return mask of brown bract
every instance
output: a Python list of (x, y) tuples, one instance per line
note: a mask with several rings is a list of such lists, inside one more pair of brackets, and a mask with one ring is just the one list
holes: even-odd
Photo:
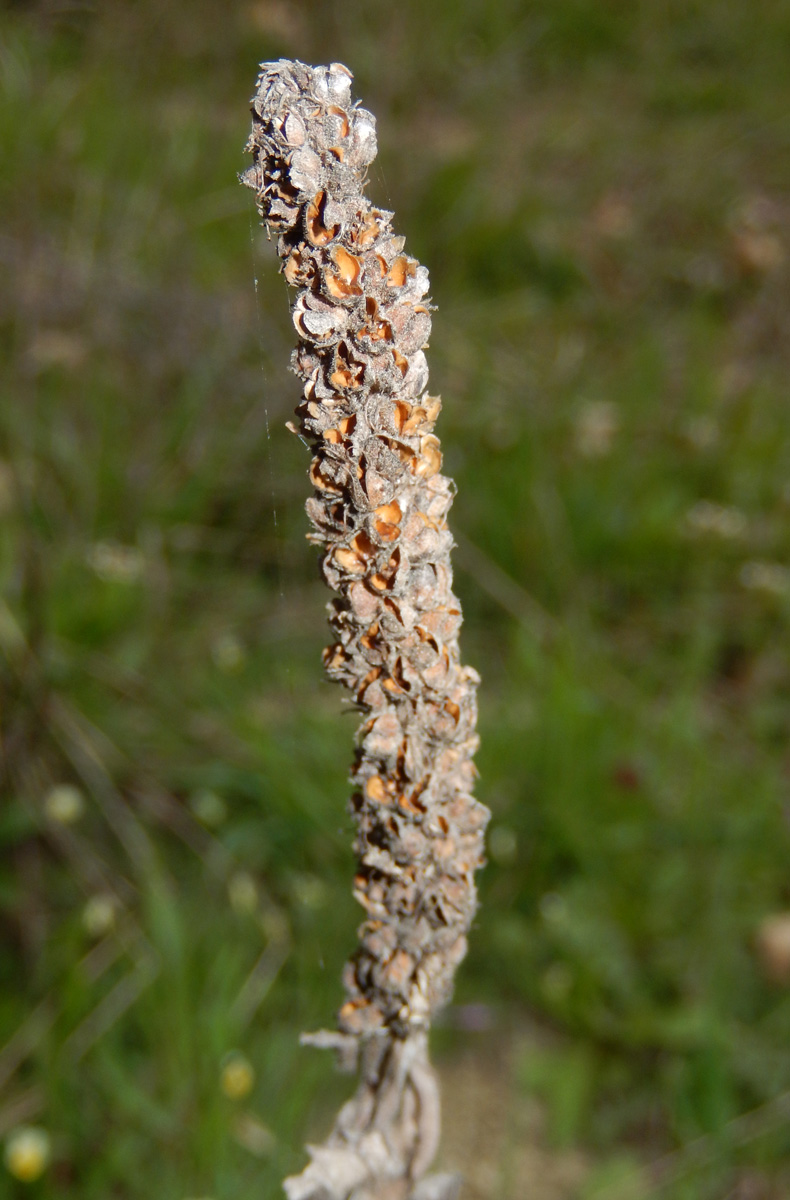
[[(353, 891), (365, 911), (358, 950), (343, 973), (347, 997), (339, 1012), (340, 1036), (365, 1045), (363, 1078), (353, 1121), (347, 1112), (339, 1141), (314, 1150), (312, 1167), (287, 1185), (290, 1198), (416, 1196), (413, 1185), (428, 1165), (430, 1111), (425, 1032), (432, 1013), (447, 999), (477, 903), (473, 875), (482, 860), (486, 809), (473, 798), (477, 674), (459, 659), (460, 604), (452, 591), (451, 536), (446, 523), (454, 486), (441, 472), (441, 447), (433, 431), (441, 401), (427, 393), (428, 371), (424, 350), (431, 329), (427, 270), (404, 251), (404, 239), (392, 233), (392, 214), (373, 206), (362, 192), (368, 168), (376, 153), (375, 119), (351, 98), (351, 74), (340, 63), (318, 68), (282, 61), (263, 65), (253, 106), (252, 164), (241, 179), (254, 190), (261, 217), (276, 240), (283, 272), (297, 292), (292, 312), (299, 341), (291, 365), (303, 384), (299, 429), (315, 453), (308, 473), (315, 493), (306, 503), (326, 582), (336, 594), (329, 606), (334, 641), (323, 654), (328, 676), (348, 687), (362, 715), (352, 773), (359, 863)], [(349, 1160), (374, 1129), (385, 1147), (368, 1145), (365, 1170)], [(386, 1130), (371, 1116), (387, 1091), (390, 1096)], [(345, 1168), (330, 1158), (333, 1147), (346, 1155)]]

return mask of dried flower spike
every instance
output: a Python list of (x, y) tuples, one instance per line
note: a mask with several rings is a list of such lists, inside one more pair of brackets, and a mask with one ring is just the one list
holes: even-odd
[(404, 251), (404, 239), (393, 234), (391, 213), (374, 207), (362, 192), (368, 168), (376, 153), (375, 119), (351, 98), (351, 74), (342, 64), (312, 68), (298, 62), (263, 63), (252, 108), (251, 165), (244, 174), (268, 231), (277, 235), (282, 272), (297, 291), (292, 313), (299, 341), (291, 365), (303, 384), (299, 429), (315, 454), (308, 472), (315, 494), (306, 502), (325, 580), (337, 595), (328, 606), (334, 641), (323, 654), (327, 674), (350, 689), (363, 716), (352, 773), (352, 808), (357, 823), (355, 896), (366, 912), (358, 950), (345, 970), (346, 999), (339, 1012), (340, 1033), (314, 1035), (313, 1043), (334, 1046), (349, 1055), (362, 1048), (362, 1074), (356, 1097), (344, 1107), (326, 1144), (310, 1148), (312, 1162), (301, 1175), (285, 1182), (289, 1200), (445, 1200), (455, 1194), (454, 1176), (423, 1177), (435, 1153), (439, 1129), (437, 1088), (427, 1055), (427, 1030), (432, 1013), (448, 998), (477, 902), (473, 874), (481, 862), (487, 809), (473, 798), (477, 674), (459, 660), (460, 604), (453, 593), (447, 518), (453, 495), (434, 428), (441, 401), (429, 393), (425, 347), (431, 327), (427, 270)]

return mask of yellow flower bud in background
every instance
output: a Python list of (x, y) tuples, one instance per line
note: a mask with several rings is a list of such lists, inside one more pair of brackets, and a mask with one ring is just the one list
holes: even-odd
[(111, 894), (98, 894), (89, 898), (83, 909), (82, 916), (83, 927), (90, 937), (99, 938), (108, 933), (115, 926), (116, 910), (116, 900)]
[(5, 1148), (5, 1164), (10, 1174), (19, 1181), (29, 1183), (39, 1179), (49, 1164), (51, 1153), (51, 1144), (49, 1135), (41, 1128), (29, 1126), (20, 1126), (9, 1135)]
[(85, 802), (83, 794), (76, 786), (69, 784), (60, 784), (53, 787), (46, 796), (44, 803), (44, 811), (47, 818), (50, 822), (66, 825), (74, 824), (83, 814), (85, 810)]
[(235, 1100), (242, 1099), (249, 1095), (254, 1085), (255, 1079), (255, 1073), (251, 1064), (244, 1056), (237, 1052), (233, 1052), (225, 1059), (221, 1069), (220, 1084), (223, 1093), (229, 1098)]

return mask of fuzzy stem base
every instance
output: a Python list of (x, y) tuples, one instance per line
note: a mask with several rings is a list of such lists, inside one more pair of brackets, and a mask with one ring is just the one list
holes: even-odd
[(288, 1200), (453, 1200), (458, 1188), (458, 1178), (448, 1175), (424, 1176), (436, 1153), (440, 1130), (440, 1107), (438, 1083), (428, 1057), (427, 1034), (423, 1030), (405, 1038), (384, 1035), (370, 1039), (362, 1045), (360, 1079), (354, 1097), (341, 1109), (329, 1138), (323, 1145), (307, 1147), (312, 1161), (301, 1174), (284, 1181)]

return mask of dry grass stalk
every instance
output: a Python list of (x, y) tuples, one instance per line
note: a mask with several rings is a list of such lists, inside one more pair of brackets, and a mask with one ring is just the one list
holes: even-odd
[(452, 590), (448, 520), (453, 484), (441, 471), (441, 452), (433, 431), (441, 401), (428, 394), (424, 349), (430, 330), (427, 270), (403, 251), (404, 239), (393, 234), (390, 213), (374, 208), (363, 192), (366, 172), (376, 153), (375, 119), (351, 99), (351, 74), (342, 64), (313, 68), (297, 62), (264, 63), (253, 102), (252, 166), (244, 173), (267, 229), (277, 235), (283, 274), (297, 291), (292, 313), (299, 340), (292, 367), (304, 385), (299, 428), (315, 453), (308, 473), (315, 491), (307, 506), (326, 581), (336, 594), (328, 607), (335, 640), (324, 653), (326, 671), (352, 692), (363, 715), (352, 773), (355, 790), (351, 801), (358, 828), (355, 895), (366, 912), (357, 952), (345, 969), (346, 999), (339, 1012), (339, 1032), (306, 1039), (337, 1048), (352, 1061), (361, 1050), (361, 1080), (355, 1096), (341, 1111), (327, 1143), (310, 1149), (311, 1162), (302, 1174), (285, 1182), (289, 1200), (444, 1200), (457, 1193), (455, 1177), (425, 1174), (435, 1154), (439, 1130), (438, 1088), (426, 1053), (429, 1018), (448, 997), (477, 902), (473, 874), (481, 862), (487, 810), (473, 798), (477, 674), (459, 660), (460, 605)]

